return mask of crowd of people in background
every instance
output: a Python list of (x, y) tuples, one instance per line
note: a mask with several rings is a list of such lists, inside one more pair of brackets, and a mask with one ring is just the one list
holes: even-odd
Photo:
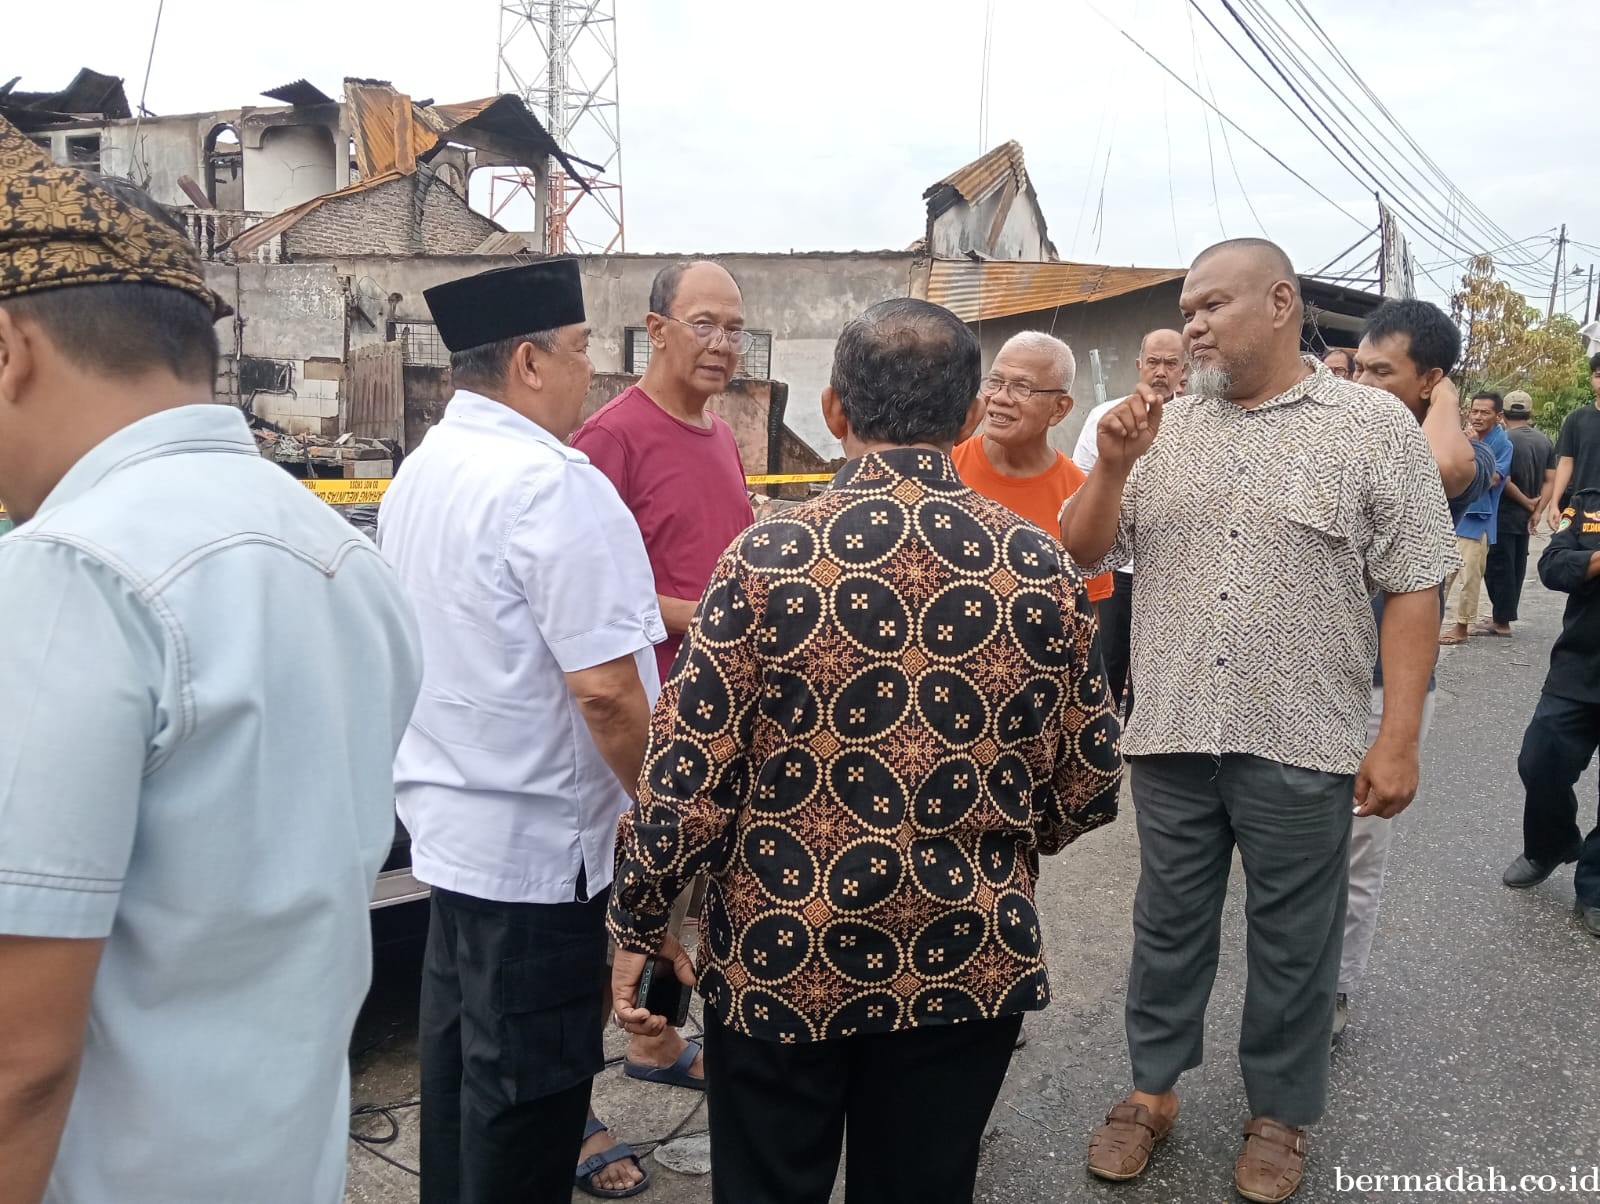
[[(63, 167), (0, 120), (0, 497), (20, 526), (0, 542), (0, 1030), (0, 1198), (5, 1204), (342, 1199), (349, 1084), (345, 1050), (369, 975), (366, 899), (399, 808), (431, 906), (419, 1014), (423, 1204), (634, 1197), (651, 1187), (644, 1163), (590, 1106), (608, 1022), (627, 1030), (624, 1073), (645, 1084), (707, 1092), (715, 1200), (729, 1204), (824, 1204), (843, 1168), (849, 1204), (970, 1202), (986, 1126), (1027, 1014), (1052, 997), (1035, 889), (1046, 858), (1116, 819), (1126, 764), (1140, 859), (1124, 1017), (1131, 1088), (1086, 1139), (1088, 1173), (1113, 1182), (1138, 1178), (1177, 1122), (1181, 1076), (1199, 1065), (1234, 853), (1245, 875), (1248, 976), (1238, 1053), (1248, 1104), (1233, 1182), (1244, 1199), (1277, 1203), (1295, 1193), (1371, 951), (1396, 820), (1419, 793), (1439, 645), (1513, 634), (1536, 536), (1540, 581), (1570, 598), (1517, 766), (1526, 791), (1523, 847), (1503, 881), (1526, 889), (1573, 861), (1580, 923), (1600, 938), (1600, 826), (1584, 836), (1574, 785), (1600, 743), (1600, 385), (1550, 444), (1524, 391), (1458, 396), (1459, 332), (1435, 305), (1390, 301), (1370, 315), (1356, 347), (1306, 355), (1299, 276), (1276, 244), (1240, 238), (1206, 249), (1189, 268), (1174, 323), (1143, 335), (1133, 392), (1090, 409), (1070, 457), (1051, 440), (1082, 392), (1072, 347), (1042, 331), (1012, 337), (985, 368), (977, 335), (946, 308), (908, 297), (875, 304), (842, 329), (820, 408), (845, 457), (826, 490), (755, 522), (733, 431), (711, 408), (750, 340), (738, 281), (712, 261), (669, 265), (650, 290), (645, 376), (585, 421), (589, 333), (578, 265), (558, 258), (485, 272), (427, 290), (457, 391), (385, 495), (375, 546), (257, 452), (242, 414), (211, 403), (221, 306), (182, 234), (140, 193)], [(674, 983), (699, 990), (704, 1036), (684, 1036)]]

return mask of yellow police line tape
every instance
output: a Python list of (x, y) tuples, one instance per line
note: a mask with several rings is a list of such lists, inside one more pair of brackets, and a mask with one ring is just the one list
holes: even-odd
[[(306, 479), (301, 482), (330, 505), (368, 505), (380, 502), (390, 483), (390, 479)], [(766, 485), (820, 483), (831, 481), (834, 474), (756, 474), (746, 476), (746, 485)]]
[[(371, 505), (380, 503), (391, 482), (389, 478), (363, 479), (304, 479), (301, 483), (330, 505)], [(746, 485), (767, 485), (821, 483), (832, 481), (832, 474), (756, 474), (746, 476)], [(5, 517), (4, 507), (0, 507), (0, 519)]]

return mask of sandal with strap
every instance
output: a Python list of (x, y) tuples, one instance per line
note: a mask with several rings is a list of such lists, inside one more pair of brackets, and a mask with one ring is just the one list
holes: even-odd
[[(629, 1198), (644, 1192), (650, 1185), (650, 1177), (629, 1143), (619, 1142), (609, 1149), (591, 1156), (577, 1165), (574, 1174), (574, 1186), (589, 1195), (599, 1198)], [(601, 1187), (594, 1184), (594, 1176), (609, 1166), (624, 1160), (631, 1160), (642, 1177), (639, 1182), (628, 1188), (616, 1189)], [(598, 1133), (608, 1131), (608, 1126), (592, 1115), (586, 1122), (583, 1140), (587, 1141)]]
[(1144, 1105), (1125, 1100), (1108, 1109), (1105, 1122), (1092, 1134), (1088, 1155), (1088, 1170), (1099, 1178), (1119, 1182), (1134, 1179), (1145, 1169), (1154, 1147), (1170, 1133), (1176, 1117), (1159, 1116)]
[(1240, 1196), (1257, 1204), (1279, 1204), (1295, 1192), (1303, 1177), (1307, 1140), (1303, 1129), (1285, 1125), (1264, 1117), (1251, 1118), (1244, 1129), (1245, 1140), (1236, 1162), (1235, 1185)]
[(664, 1084), (701, 1091), (705, 1091), (705, 1079), (692, 1074), (693, 1063), (702, 1053), (702, 1043), (695, 1040), (688, 1040), (684, 1049), (670, 1067), (657, 1067), (629, 1060), (624, 1060), (624, 1073), (627, 1077), (644, 1082)]

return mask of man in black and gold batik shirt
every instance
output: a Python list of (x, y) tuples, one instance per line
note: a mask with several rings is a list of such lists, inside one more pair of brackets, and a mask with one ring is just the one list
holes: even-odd
[(701, 870), (711, 874), (699, 952), (716, 1199), (748, 1204), (827, 1200), (847, 1119), (865, 1125), (850, 1140), (846, 1178), (849, 1201), (970, 1201), (981, 1135), (1023, 1016), (1050, 998), (1033, 895), (1039, 859), (1113, 818), (1120, 776), (1119, 727), (1101, 667), (1093, 608), (1077, 572), (1052, 536), (962, 485), (948, 451), (981, 415), (978, 341), (951, 312), (908, 298), (876, 305), (843, 330), (823, 406), (849, 457), (829, 492), (751, 528), (722, 556), (655, 713), (636, 806), (622, 821), (610, 922), (621, 951), (613, 986), (624, 1026), (642, 1031), (654, 1022), (632, 1005), (643, 954), (679, 951), (665, 930), (674, 897)]

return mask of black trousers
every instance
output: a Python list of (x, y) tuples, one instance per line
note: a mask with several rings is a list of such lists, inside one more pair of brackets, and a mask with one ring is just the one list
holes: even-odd
[(1578, 818), (1579, 804), (1574, 788), (1600, 745), (1600, 703), (1584, 702), (1542, 693), (1525, 734), (1518, 761), (1518, 771), (1525, 788), (1524, 829), (1524, 855), (1543, 862), (1564, 860), (1576, 853), (1579, 857), (1574, 882), (1578, 902), (1600, 907), (1600, 818), (1585, 840)]
[(708, 1008), (705, 1014), (705, 1050), (714, 1204), (827, 1204), (847, 1129), (849, 1138), (845, 1172), (845, 1204), (971, 1204), (983, 1132), (1005, 1076), (1021, 1024), (1021, 1016), (791, 1045), (753, 1039), (731, 1030)]
[(1123, 718), (1132, 714), (1133, 694), (1130, 672), (1133, 573), (1119, 571), (1112, 574), (1114, 589), (1112, 596), (1098, 602), (1096, 606), (1101, 635), (1102, 657), (1112, 697), (1123, 700)]
[(604, 1065), (599, 997), (606, 974), (606, 891), (591, 901), (549, 905), (494, 902), (435, 888), (424, 962), (419, 1025), (421, 1084), (421, 1204), (569, 1204), (593, 1077)]
[(1496, 542), (1488, 548), (1484, 575), (1485, 585), (1491, 601), (1493, 621), (1500, 625), (1507, 625), (1518, 620), (1518, 607), (1526, 575), (1530, 537), (1525, 529), (1520, 532), (1497, 531)]

